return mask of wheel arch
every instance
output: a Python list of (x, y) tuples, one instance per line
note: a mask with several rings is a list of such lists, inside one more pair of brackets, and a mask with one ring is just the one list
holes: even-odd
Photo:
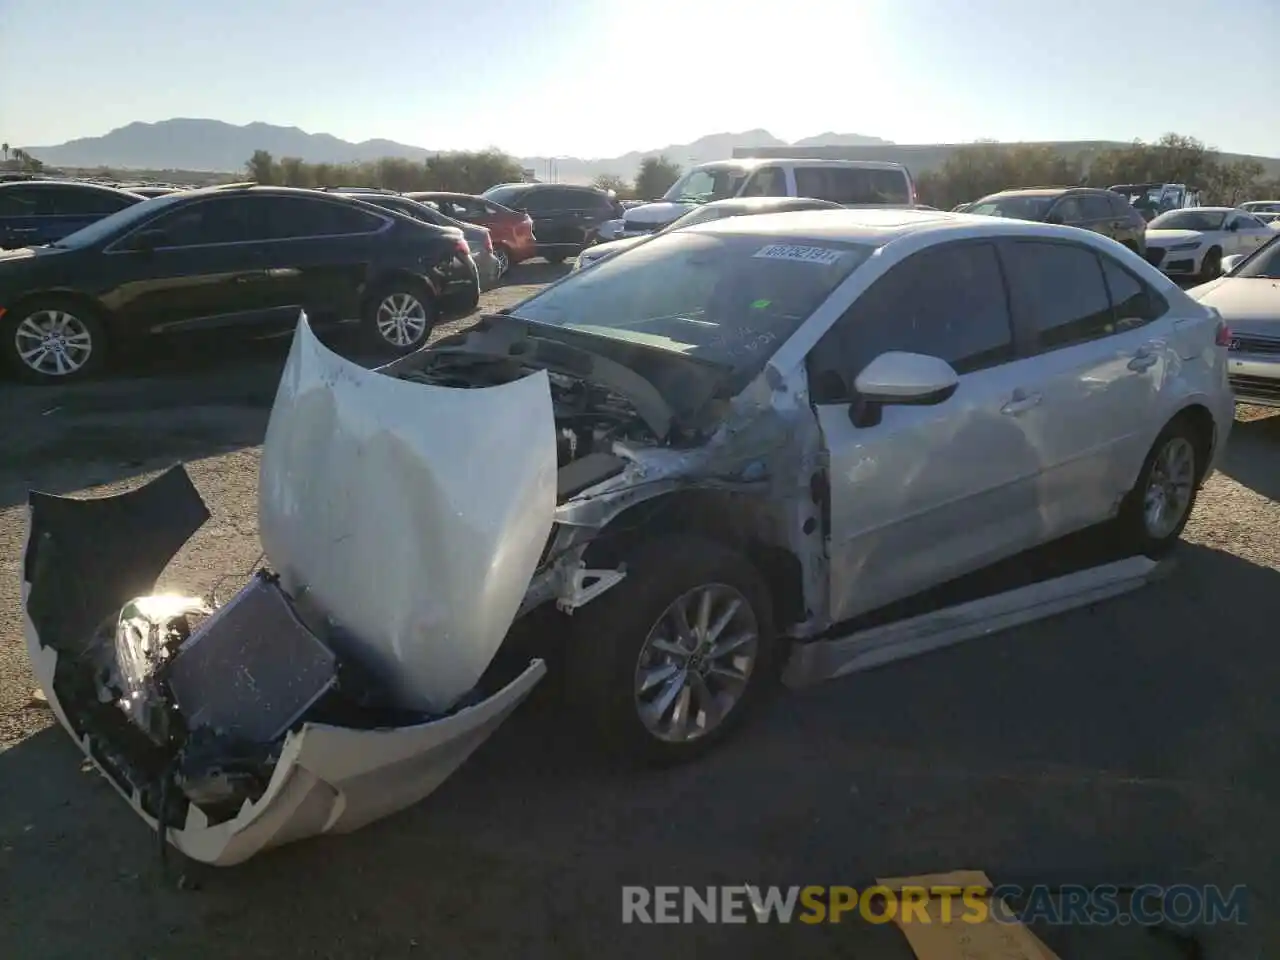
[(390, 285), (394, 283), (407, 283), (427, 293), (433, 301), (433, 305), (439, 307), (440, 291), (431, 279), (406, 268), (390, 267), (379, 271), (368, 280), (360, 297), (360, 308), (362, 316), (372, 305), (375, 298)]
[(699, 535), (744, 554), (765, 580), (773, 603), (775, 622), (781, 633), (806, 617), (802, 563), (792, 551), (778, 542), (783, 513), (760, 494), (736, 491), (697, 489), (670, 492), (635, 504), (614, 517), (587, 549), (583, 557), (588, 567), (609, 567), (621, 562), (629, 549), (638, 543), (668, 534)]
[(97, 297), (84, 291), (71, 288), (48, 288), (24, 294), (7, 307), (4, 316), (8, 318), (16, 317), (24, 309), (28, 309), (31, 304), (48, 299), (56, 299), (78, 303), (92, 311), (94, 315), (107, 329), (109, 333), (115, 334), (116, 315)]
[(1162, 432), (1175, 423), (1184, 422), (1190, 426), (1199, 456), (1200, 475), (1198, 481), (1205, 479), (1217, 445), (1217, 425), (1212, 413), (1206, 405), (1198, 401), (1192, 401), (1181, 408), (1171, 417), (1162, 428)]

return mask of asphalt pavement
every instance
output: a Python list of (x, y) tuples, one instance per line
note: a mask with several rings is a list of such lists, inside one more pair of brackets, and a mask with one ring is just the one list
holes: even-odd
[[(36, 390), (0, 384), (5, 453), (0, 464), (0, 954), (19, 958), (432, 957), (776, 956), (910, 957), (896, 929), (866, 926), (622, 926), (621, 884), (861, 884), (874, 877), (970, 868), (1008, 883), (1212, 883), (1250, 886), (1249, 925), (1202, 932), (1209, 957), (1253, 957), (1280, 932), (1268, 913), (1277, 892), (1280, 703), (1274, 695), (1280, 675), (1280, 417), (1244, 408), (1220, 473), (1206, 485), (1170, 578), (1119, 599), (798, 693), (781, 693), (743, 734), (697, 765), (645, 773), (612, 768), (587, 749), (548, 683), (441, 789), (417, 807), (347, 837), (300, 843), (226, 871), (158, 862), (156, 839), (82, 758), (32, 693), (17, 597), (28, 488), (74, 492), (122, 489), (182, 458), (214, 515), (166, 572), (164, 585), (199, 591), (248, 569), (257, 556), (256, 470), (261, 437), (284, 352), (281, 344), (259, 344), (230, 357), (166, 357), (102, 382), (72, 389)], [(1179, 957), (1173, 945), (1130, 928), (1041, 931), (1063, 957)], [(511, 302), (529, 288), (509, 287), (485, 296), (487, 310)]]

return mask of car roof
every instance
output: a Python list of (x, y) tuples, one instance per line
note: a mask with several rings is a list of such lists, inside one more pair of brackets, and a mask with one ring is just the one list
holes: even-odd
[(27, 188), (34, 186), (55, 186), (61, 188), (72, 188), (81, 190), (114, 194), (129, 193), (128, 189), (113, 187), (102, 184), (70, 180), (48, 179), (4, 181), (0, 182), (0, 189)]
[(1232, 212), (1246, 212), (1234, 207), (1220, 206), (1199, 206), (1195, 207), (1176, 208), (1165, 213), (1197, 212), (1227, 213)]
[(738, 234), (763, 236), (780, 241), (824, 240), (882, 246), (907, 235), (929, 232), (946, 234), (948, 239), (958, 239), (1026, 235), (1091, 242), (1095, 235), (1074, 228), (1017, 220), (938, 211), (884, 207), (867, 207), (764, 213), (752, 216), (715, 219), (683, 228), (680, 233)]
[(774, 208), (780, 210), (790, 207), (801, 209), (808, 207), (814, 209), (841, 208), (840, 204), (815, 198), (801, 197), (778, 197), (755, 196), (751, 197), (733, 197), (710, 202), (697, 209), (729, 209), (750, 211), (760, 208)]
[(1006, 190), (987, 195), (983, 200), (995, 197), (1013, 197), (1017, 196), (1038, 197), (1060, 196), (1069, 193), (1082, 193), (1104, 194), (1110, 191), (1099, 188), (1060, 186), (1055, 187), (1047, 186)]

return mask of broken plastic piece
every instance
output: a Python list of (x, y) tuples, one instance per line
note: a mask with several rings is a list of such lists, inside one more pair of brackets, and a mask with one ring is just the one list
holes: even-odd
[(557, 605), (563, 612), (570, 613), (589, 602), (621, 581), (626, 574), (624, 569), (587, 569), (583, 563), (570, 573), (570, 593), (557, 600)]

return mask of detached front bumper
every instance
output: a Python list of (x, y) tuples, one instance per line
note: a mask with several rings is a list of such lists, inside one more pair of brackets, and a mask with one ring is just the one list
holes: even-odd
[(1280, 408), (1280, 338), (1268, 338), (1237, 335), (1232, 341), (1228, 354), (1228, 378), (1237, 402)]

